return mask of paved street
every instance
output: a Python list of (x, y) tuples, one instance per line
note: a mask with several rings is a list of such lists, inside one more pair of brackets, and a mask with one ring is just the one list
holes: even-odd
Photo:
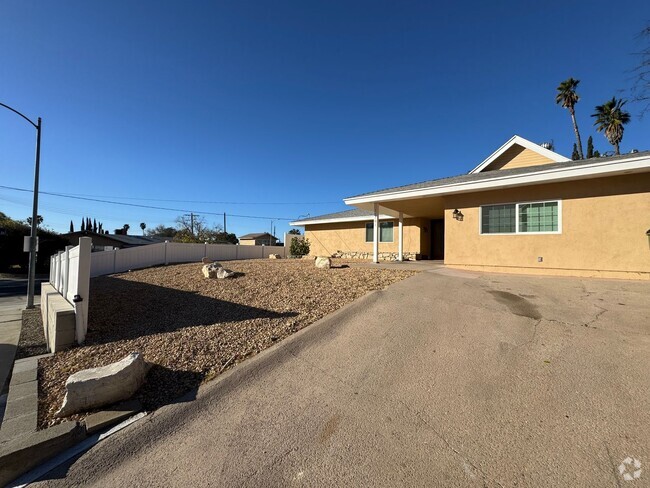
[[(0, 394), (13, 364), (13, 362), (19, 338), (22, 320), (22, 311), (26, 305), (27, 282), (27, 278), (19, 278), (4, 274), (0, 276)], [(40, 284), (41, 280), (37, 280), (36, 293), (40, 293)], [(39, 304), (39, 297), (35, 296), (35, 303)], [(0, 413), (4, 409), (0, 408)]]
[(423, 272), (380, 292), (373, 293), (232, 370), (226, 376), (203, 387), (196, 398), (170, 405), (94, 447), (72, 464), (49, 474), (41, 486), (568, 486), (612, 487), (628, 486), (617, 468), (628, 455), (643, 463), (642, 477), (630, 486), (649, 486), (650, 468), (650, 283), (642, 282), (472, 274), (442, 268)]

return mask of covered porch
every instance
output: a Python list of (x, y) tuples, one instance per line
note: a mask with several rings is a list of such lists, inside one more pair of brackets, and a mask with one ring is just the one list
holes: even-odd
[(418, 197), (379, 201), (355, 203), (356, 207), (373, 212), (373, 227), (373, 263), (379, 263), (380, 221), (381, 216), (389, 216), (398, 220), (397, 236), (398, 246), (398, 254), (397, 261), (404, 262), (404, 219), (422, 219), (426, 222), (421, 231), (429, 236), (427, 238), (429, 253), (423, 253), (423, 259), (444, 262), (444, 246), (445, 208), (442, 196), (432, 196), (430, 197)]

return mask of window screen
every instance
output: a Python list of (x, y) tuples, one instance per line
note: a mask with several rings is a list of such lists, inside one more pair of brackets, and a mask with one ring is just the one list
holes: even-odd
[(507, 204), (505, 205), (491, 205), (482, 207), (482, 212), (481, 233), (485, 234), (506, 233), (514, 233), (516, 229), (516, 208), (515, 204)]
[(525, 233), (528, 232), (558, 232), (558, 201), (553, 202), (547, 202), (523, 204), (519, 204), (519, 232)]

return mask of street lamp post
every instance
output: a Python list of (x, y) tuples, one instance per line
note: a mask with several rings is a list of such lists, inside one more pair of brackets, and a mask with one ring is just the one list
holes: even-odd
[(36, 124), (23, 114), (6, 104), (0, 103), (1, 106), (15, 113), (20, 116), (32, 125), (37, 131), (35, 166), (34, 180), (33, 203), (31, 229), (29, 244), (29, 259), (28, 278), (27, 309), (34, 309), (35, 280), (36, 268), (37, 228), (39, 179), (40, 159), (41, 132), (42, 122), (40, 116)]

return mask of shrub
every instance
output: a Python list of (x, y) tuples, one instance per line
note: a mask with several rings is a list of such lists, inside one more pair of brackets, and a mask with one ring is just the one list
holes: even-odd
[(291, 240), (290, 251), (291, 256), (301, 256), (308, 255), (310, 251), (310, 246), (308, 238), (294, 238)]

